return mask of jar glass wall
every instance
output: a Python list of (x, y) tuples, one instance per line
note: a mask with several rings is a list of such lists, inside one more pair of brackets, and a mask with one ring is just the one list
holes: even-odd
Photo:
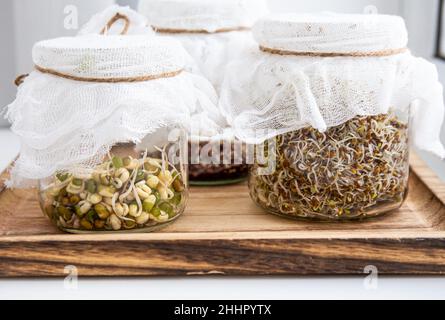
[(184, 212), (188, 197), (188, 188), (186, 158), (186, 148), (184, 131), (174, 128), (165, 128), (152, 135), (147, 136), (140, 144), (126, 143), (116, 144), (102, 162), (93, 169), (89, 170), (72, 170), (59, 172), (52, 177), (40, 181), (39, 197), (42, 210), (58, 228), (64, 231), (74, 233), (105, 232), (151, 232), (170, 224)]
[(238, 140), (234, 139), (228, 140), (201, 140), (197, 141), (193, 140), (189, 141), (189, 177), (191, 185), (212, 186), (240, 183), (246, 180), (248, 176), (248, 166), (246, 163), (246, 149), (244, 144)]
[(360, 219), (378, 216), (400, 207), (407, 196), (409, 168), (408, 125), (409, 113), (397, 114), (393, 112), (385, 115), (357, 117), (339, 126), (331, 128), (324, 133), (310, 127), (305, 128), (276, 137), (274, 146), (266, 157), (268, 161), (276, 161), (274, 173), (260, 174), (260, 169), (266, 164), (257, 162), (250, 170), (249, 185), (251, 196), (256, 203), (271, 213), (287, 217), (334, 221)]

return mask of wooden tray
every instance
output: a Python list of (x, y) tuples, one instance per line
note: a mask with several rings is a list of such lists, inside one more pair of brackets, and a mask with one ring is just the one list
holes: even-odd
[(193, 188), (187, 212), (175, 223), (158, 233), (118, 235), (69, 235), (58, 232), (41, 213), (33, 191), (4, 190), (0, 195), (0, 277), (41, 277), (65, 276), (64, 269), (67, 265), (77, 266), (80, 276), (142, 276), (247, 275), (318, 275), (363, 274), (365, 267), (371, 265), (377, 267), (380, 274), (415, 274), (430, 275), (445, 274), (445, 186), (415, 154), (412, 158), (412, 174), (410, 180), (410, 194), (403, 208), (387, 216), (372, 221), (351, 223), (320, 223), (298, 222), (279, 218), (265, 213), (250, 201), (246, 185), (209, 188)]

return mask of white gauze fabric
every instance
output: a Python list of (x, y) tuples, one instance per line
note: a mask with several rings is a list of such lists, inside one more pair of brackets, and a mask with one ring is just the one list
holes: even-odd
[(400, 17), (387, 15), (368, 15), (323, 13), (321, 14), (284, 14), (270, 15), (259, 20), (253, 29), (254, 37), (259, 44), (268, 48), (285, 50), (300, 53), (333, 53), (342, 54), (379, 52), (389, 50), (406, 48), (408, 41), (408, 36), (404, 20)]
[[(191, 114), (199, 109), (203, 110), (215, 108), (216, 96), (210, 84), (204, 79), (186, 72), (182, 72), (175, 76), (146, 81), (109, 83), (89, 82), (72, 80), (34, 70), (19, 88), (16, 100), (8, 106), (7, 116), (11, 122), (13, 132), (21, 138), (22, 147), (19, 158), (11, 172), (10, 186), (19, 187), (34, 186), (37, 179), (43, 179), (60, 170), (69, 170), (74, 171), (91, 169), (100, 162), (115, 143), (129, 141), (138, 142), (146, 136), (162, 127), (178, 123), (185, 126), (189, 124)], [(172, 39), (142, 36), (105, 36), (91, 35), (73, 38), (62, 38), (40, 42), (35, 45), (33, 51), (33, 61), (38, 66), (71, 76), (103, 79), (148, 76), (161, 76), (165, 74), (178, 72), (184, 68), (184, 52), (179, 43)]]
[(250, 31), (234, 31), (230, 32), (211, 34), (182, 34), (166, 35), (168, 38), (172, 36), (180, 42), (189, 54), (189, 58), (186, 63), (186, 69), (192, 73), (206, 77), (214, 87), (217, 92), (219, 92), (226, 72), (226, 68), (228, 63), (257, 50), (257, 45), (252, 36)]
[[(189, 55), (186, 65), (186, 70), (194, 74), (201, 75), (209, 80), (217, 92), (219, 92), (226, 71), (226, 67), (229, 62), (254, 50), (257, 46), (249, 30), (258, 19), (267, 14), (268, 10), (266, 0), (227, 0), (223, 1), (201, 0), (140, 0), (138, 11), (146, 16), (155, 30), (167, 30), (180, 32), (167, 33), (159, 32), (160, 36), (173, 37), (181, 42)], [(193, 127), (204, 137), (209, 137), (221, 134), (227, 126), (227, 122), (218, 109), (215, 113), (207, 114), (194, 114), (193, 119)]]
[[(435, 66), (423, 59), (414, 57), (408, 52), (386, 56), (365, 56), (361, 57), (343, 56), (332, 57), (281, 55), (258, 51), (230, 64), (221, 92), (220, 105), (239, 138), (250, 143), (260, 143), (278, 134), (282, 134), (310, 126), (322, 131), (341, 124), (357, 116), (368, 116), (388, 113), (390, 109), (396, 112), (409, 112), (411, 106), (413, 142), (419, 148), (430, 151), (445, 158), (445, 150), (439, 138), (444, 116), (443, 91)], [(270, 17), (260, 21), (254, 28), (254, 34), (259, 45), (278, 50), (311, 53), (360, 53), (384, 51), (407, 47), (407, 33), (401, 18), (375, 15), (328, 15), (290, 15)], [(386, 28), (380, 29), (382, 23)], [(336, 41), (343, 43), (340, 47)]]
[[(131, 35), (139, 35), (144, 34), (151, 35), (155, 34), (148, 22), (146, 17), (127, 7), (112, 5), (107, 8), (103, 11), (95, 15), (82, 27), (78, 33), (79, 36), (91, 34), (100, 34), (107, 25), (110, 20), (118, 14), (127, 17), (129, 22), (129, 26), (126, 34)], [(120, 35), (125, 27), (125, 21), (121, 19), (113, 24), (106, 32), (106, 35)]]
[(219, 30), (242, 28), (250, 28), (255, 23), (257, 19), (263, 16), (267, 13), (267, 5), (265, 0), (226, 0), (222, 1), (206, 0), (140, 0), (138, 11), (147, 17), (152, 26), (159, 29), (202, 31), (213, 33)]
[[(102, 12), (94, 15), (86, 25), (80, 30), (79, 35), (95, 34), (97, 35), (101, 33), (103, 29), (114, 16), (118, 14), (128, 17), (130, 23), (128, 31), (129, 34), (145, 34), (154, 36), (158, 35), (153, 30), (146, 17), (128, 7), (123, 7), (115, 5), (109, 7)], [(221, 116), (216, 104), (208, 104), (206, 108), (198, 108), (195, 113), (191, 115), (191, 126), (201, 128), (202, 133), (212, 135), (218, 133), (221, 125), (225, 124), (225, 120)], [(184, 50), (185, 64), (184, 69), (192, 74), (188, 75), (193, 78), (193, 74), (201, 75), (200, 70), (192, 57)], [(207, 95), (211, 94), (211, 101), (217, 99), (216, 94), (210, 84), (199, 77), (194, 77), (194, 81), (199, 82), (202, 86), (206, 88)], [(119, 35), (125, 26), (123, 22), (119, 20), (107, 31), (107, 35)], [(149, 140), (143, 142), (142, 148), (150, 144), (151, 136)]]

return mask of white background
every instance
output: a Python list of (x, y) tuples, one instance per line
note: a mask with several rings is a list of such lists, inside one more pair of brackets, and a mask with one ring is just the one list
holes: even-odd
[[(379, 279), (377, 290), (368, 290), (364, 285), (365, 276), (354, 278), (258, 278), (154, 279), (80, 280), (77, 290), (67, 290), (64, 286), (63, 280), (0, 280), (0, 298), (106, 298), (110, 297), (119, 298), (176, 299), (193, 298), (210, 299), (235, 298), (254, 298), (258, 299), (331, 298), (445, 298), (445, 278), (385, 278)], [(69, 4), (76, 5), (79, 9), (79, 24), (84, 23), (93, 14), (113, 2), (112, 0), (1, 0), (0, 13), (0, 109), (14, 98), (15, 89), (11, 81), (19, 74), (28, 72), (33, 68), (30, 55), (33, 42), (47, 38), (74, 34), (76, 30), (67, 30), (63, 29), (64, 7)], [(410, 47), (415, 54), (431, 60), (438, 66), (442, 82), (445, 83), (445, 63), (433, 58), (435, 46), (439, 0), (269, 0), (270, 8), (275, 12), (285, 11), (308, 12), (327, 11), (361, 13), (367, 5), (375, 5), (381, 13), (402, 15), (406, 20), (410, 35)], [(6, 129), (0, 129), (0, 171), (13, 159), (19, 148), (18, 140)], [(441, 177), (445, 180), (445, 164), (432, 156), (421, 154)], [(135, 5), (138, 0), (119, 0), (118, 3)], [(7, 124), (0, 120), (0, 126)], [(445, 131), (442, 138), (445, 142)]]

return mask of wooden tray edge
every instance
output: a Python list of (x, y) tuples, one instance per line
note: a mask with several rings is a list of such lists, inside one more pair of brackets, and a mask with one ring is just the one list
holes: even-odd
[(410, 158), (410, 164), (412, 172), (424, 183), (441, 202), (445, 205), (445, 182), (441, 180), (438, 176), (426, 163), (418, 154), (413, 152)]
[[(12, 244), (0, 243), (0, 277), (57, 277), (66, 276), (66, 266), (74, 266), (81, 277), (146, 276), (211, 276), (215, 275), (234, 276), (299, 275), (362, 275), (368, 266), (376, 267), (380, 275), (445, 275), (445, 239), (381, 239), (335, 240), (311, 239), (278, 240), (231, 240), (151, 241), (143, 245), (138, 241), (128, 241), (122, 246), (113, 241), (107, 242), (82, 241), (76, 243), (54, 242), (30, 243), (19, 242)], [(105, 257), (102, 252), (107, 252)]]

